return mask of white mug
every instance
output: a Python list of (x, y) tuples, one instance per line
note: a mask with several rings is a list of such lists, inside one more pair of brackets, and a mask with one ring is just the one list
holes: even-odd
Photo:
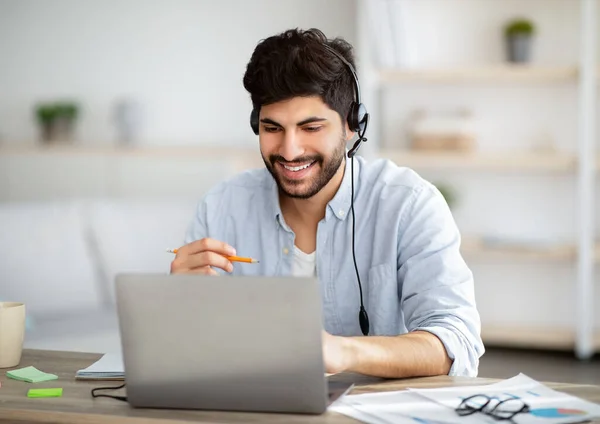
[(0, 368), (7, 368), (19, 365), (21, 358), (25, 332), (25, 304), (16, 302), (0, 302)]

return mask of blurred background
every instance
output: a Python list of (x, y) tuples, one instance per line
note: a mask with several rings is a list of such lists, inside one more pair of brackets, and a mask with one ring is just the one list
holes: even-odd
[(477, 300), (482, 319), (482, 334), (488, 351), (481, 361), (480, 376), (509, 377), (521, 371), (537, 379), (600, 382), (600, 306), (599, 140), (596, 132), (600, 35), (598, 0), (305, 0), (100, 0), (0, 0), (0, 300), (24, 300), (29, 311), (26, 347), (104, 352), (119, 349), (112, 285), (115, 274), (125, 271), (168, 272), (171, 256), (164, 250), (180, 246), (198, 200), (212, 185), (243, 170), (262, 166), (256, 138), (249, 127), (250, 100), (242, 85), (242, 77), (255, 45), (262, 39), (289, 28), (321, 28), (329, 38), (341, 36), (354, 45), (363, 99), (373, 118), (361, 153), (369, 159), (386, 158), (413, 169), (442, 190), (463, 235), (463, 253), (475, 275)]

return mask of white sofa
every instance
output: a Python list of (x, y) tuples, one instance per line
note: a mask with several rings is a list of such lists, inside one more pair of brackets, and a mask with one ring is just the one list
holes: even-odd
[(183, 241), (185, 232), (194, 214), (197, 200), (135, 200), (94, 199), (36, 202), (0, 203), (0, 300), (25, 302), (27, 310), (28, 322), (24, 347), (58, 350), (108, 352), (120, 349), (118, 326), (114, 300), (114, 276), (120, 272), (157, 272), (168, 273), (172, 255), (164, 251), (179, 246)]

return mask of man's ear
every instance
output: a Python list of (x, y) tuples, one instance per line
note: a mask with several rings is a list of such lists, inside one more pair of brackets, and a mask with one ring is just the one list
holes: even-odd
[(355, 133), (356, 132), (351, 131), (349, 126), (347, 122), (344, 122), (345, 137), (345, 141), (347, 142), (351, 140), (354, 137)]

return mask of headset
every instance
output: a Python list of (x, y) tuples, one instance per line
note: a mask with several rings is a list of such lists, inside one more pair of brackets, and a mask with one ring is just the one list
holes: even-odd
[[(363, 302), (363, 293), (355, 255), (355, 223), (354, 200), (354, 174), (353, 170), (354, 156), (360, 147), (362, 143), (367, 141), (365, 135), (369, 119), (369, 115), (365, 107), (361, 102), (359, 81), (354, 67), (337, 51), (332, 47), (327, 44), (322, 45), (333, 54), (345, 65), (352, 77), (354, 83), (355, 99), (351, 104), (347, 118), (347, 122), (350, 130), (356, 133), (358, 138), (347, 154), (351, 161), (351, 201), (352, 223), (352, 253), (358, 284), (360, 296), (359, 324), (363, 335), (367, 336), (369, 333), (369, 318)], [(250, 124), (253, 131), (257, 136), (259, 133), (259, 108), (253, 108), (250, 117)]]
[[(358, 139), (348, 153), (349, 158), (353, 157), (360, 147), (362, 142), (368, 141), (364, 136), (368, 125), (369, 115), (365, 107), (361, 102), (359, 81), (355, 69), (341, 54), (332, 47), (326, 44), (322, 45), (333, 54), (346, 66), (352, 77), (354, 85), (355, 99), (351, 104), (347, 118), (348, 125), (351, 131), (357, 133)], [(250, 124), (255, 135), (259, 135), (259, 108), (253, 108), (250, 117)]]

